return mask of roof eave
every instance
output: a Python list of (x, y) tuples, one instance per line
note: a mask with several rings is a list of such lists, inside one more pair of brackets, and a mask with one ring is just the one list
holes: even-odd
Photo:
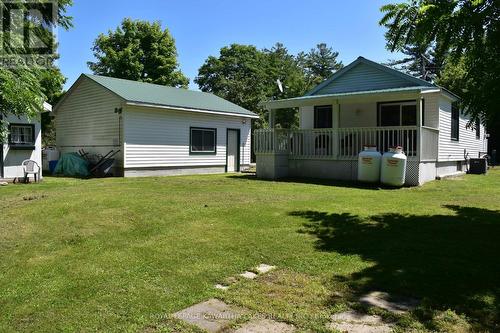
[(322, 103), (330, 103), (335, 99), (334, 103), (338, 103), (341, 100), (356, 98), (361, 98), (376, 95), (381, 95), (383, 96), (393, 94), (405, 94), (420, 93), (429, 90), (439, 91), (439, 88), (431, 87), (408, 87), (410, 88), (383, 90), (365, 91), (342, 93), (319, 95), (312, 95), (280, 100), (273, 100), (263, 103), (264, 107), (269, 110), (270, 109), (290, 108), (310, 105), (313, 103), (318, 105)]
[(53, 108), (52, 105), (46, 102), (43, 102), (43, 111), (41, 112), (52, 112)]
[(168, 105), (158, 104), (146, 103), (138, 101), (126, 101), (125, 103), (126, 105), (135, 106), (147, 107), (164, 109), (168, 109), (181, 111), (192, 112), (202, 113), (215, 114), (229, 116), (258, 119), (260, 117), (255, 114), (246, 114), (231, 112), (216, 110), (201, 109), (193, 108), (182, 107), (173, 105)]

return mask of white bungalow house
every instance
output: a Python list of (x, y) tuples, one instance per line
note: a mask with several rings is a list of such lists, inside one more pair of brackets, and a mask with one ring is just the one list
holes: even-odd
[[(0, 150), (0, 180), (5, 180), (10, 181), (24, 176), (23, 168), (21, 165), (23, 161), (28, 159), (33, 160), (42, 168), (41, 137), (41, 129), (40, 114), (32, 119), (28, 119), (25, 117), (20, 117), (9, 114), (4, 119), (8, 124), (8, 136), (6, 142), (0, 143), (2, 147)], [(52, 111), (52, 106), (47, 103), (43, 103), (43, 112), (48, 112)], [(32, 174), (29, 179), (32, 179)]]
[(63, 154), (84, 149), (87, 153), (104, 155), (111, 150), (119, 151), (115, 158), (114, 174), (128, 177), (137, 176), (232, 172), (238, 171), (250, 164), (251, 120), (257, 117), (254, 113), (212, 94), (184, 89), (101, 76), (82, 74), (59, 103), (54, 108), (57, 149)]
[[(357, 176), (357, 156), (364, 145), (376, 145), (381, 153), (386, 151), (388, 147), (398, 145), (402, 146), (408, 158), (406, 177), (406, 185), (419, 185), (436, 178), (463, 172), (466, 168), (466, 157), (476, 157), (487, 150), (487, 136), (482, 125), (467, 126), (469, 118), (458, 109), (457, 102), (459, 97), (436, 85), (400, 72), (364, 58), (359, 58), (301, 97), (269, 101), (265, 105), (270, 112), (270, 128), (254, 131), (254, 142), (258, 177), (274, 179), (284, 177), (308, 177), (344, 180), (355, 180)], [(284, 108), (299, 108), (300, 128), (296, 130), (274, 128), (274, 113)]]

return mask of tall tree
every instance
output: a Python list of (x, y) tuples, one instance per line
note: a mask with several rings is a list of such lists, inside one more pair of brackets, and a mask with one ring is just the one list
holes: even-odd
[(254, 46), (248, 45), (233, 44), (221, 48), (219, 57), (209, 56), (199, 70), (198, 75), (194, 81), (202, 91), (213, 93), (219, 96), (243, 107), (249, 110), (259, 112), (259, 103), (265, 99), (267, 86), (265, 68), (266, 59), (264, 54)]
[(424, 0), (411, 0), (413, 1), (386, 5), (380, 9), (385, 13), (379, 24), (387, 28), (386, 37), (388, 49), (392, 51), (401, 51), (405, 46), (414, 45), (434, 45), (438, 58), (450, 52), (450, 57), (447, 61), (456, 66), (461, 60), (465, 69), (463, 79), (465, 86), (461, 93), (463, 108), (471, 115), (473, 120), (478, 119), (487, 122), (496, 117), (500, 100), (500, 85), (497, 80), (500, 75), (500, 64), (498, 60), (500, 53), (500, 10), (499, 0), (458, 0), (446, 1)]
[[(10, 30), (0, 33), (0, 40), (3, 44), (0, 53), (1, 59), (8, 59), (8, 63), (16, 65), (0, 67), (0, 118), (4, 118), (9, 114), (31, 118), (35, 116), (42, 110), (44, 101), (51, 101), (51, 97), (59, 92), (65, 79), (55, 64), (58, 55), (52, 53), (57, 47), (52, 30), (58, 26), (68, 30), (72, 25), (72, 18), (66, 14), (67, 7), (72, 5), (72, 0), (59, 0), (55, 2), (57, 15), (56, 20), (52, 15), (54, 9), (49, 2), (44, 6), (36, 6), (42, 14), (38, 16), (25, 16), (25, 20), (19, 23), (24, 26), (12, 26), (16, 21), (11, 21), (8, 15), (2, 15), (2, 27), (10, 26)], [(20, 30), (29, 31), (28, 37), (36, 36), (49, 51), (39, 54), (30, 48), (30, 44), (23, 40), (27, 36), (17, 36), (11, 32)], [(5, 119), (0, 121), (0, 141), (5, 141), (7, 130)], [(15, 3), (16, 8), (25, 12), (29, 12), (31, 3), (19, 1)], [(40, 55), (46, 59), (44, 66), (39, 66), (25, 60), (36, 59)], [(0, 1), (0, 10), (6, 14), (13, 2)]]
[[(268, 89), (265, 98), (266, 100), (273, 99), (278, 99), (291, 98), (303, 95), (310, 87), (306, 74), (297, 57), (289, 53), (287, 48), (282, 43), (277, 43), (270, 49), (264, 49), (263, 52), (267, 59), (266, 74), (266, 85)], [(298, 113), (296, 109), (283, 109), (275, 113), (275, 122), (276, 126), (284, 128), (292, 128), (298, 126)], [(281, 91), (278, 84), (278, 79), (281, 85)], [(267, 112), (264, 112), (264, 116), (267, 118)]]
[[(219, 57), (210, 56), (201, 67), (195, 81), (202, 91), (211, 92), (242, 106), (259, 114), (261, 118), (255, 122), (255, 128), (262, 128), (267, 124), (268, 116), (267, 111), (262, 107), (262, 103), (270, 99), (280, 99), (301, 96), (314, 85), (331, 75), (331, 74), (342, 65), (331, 58), (333, 52), (336, 59), (337, 53), (328, 48), (320, 47), (324, 51), (320, 57), (318, 51), (312, 49), (310, 53), (302, 53), (296, 56), (290, 53), (282, 43), (276, 43), (272, 48), (260, 50), (253, 46), (233, 44), (220, 50)], [(296, 110), (281, 110), (276, 115), (276, 121), (283, 127), (292, 127), (298, 124)], [(281, 84), (283, 91), (278, 88), (278, 80)]]
[(401, 59), (388, 61), (387, 65), (411, 75), (427, 81), (434, 81), (437, 77), (443, 65), (443, 60), (437, 57), (436, 56), (434, 50), (430, 47), (426, 45), (407, 45), (402, 48), (401, 53), (405, 56)]
[(136, 21), (126, 18), (115, 31), (109, 31), (107, 35), (101, 33), (96, 39), (92, 50), (97, 61), (88, 63), (89, 67), (95, 74), (177, 87), (187, 87), (189, 80), (179, 69), (179, 65), (177, 61), (177, 53), (175, 42), (168, 29), (161, 29), (161, 22)]
[(335, 72), (343, 67), (342, 62), (337, 60), (339, 53), (334, 51), (332, 47), (328, 47), (326, 43), (321, 43), (316, 45), (316, 48), (311, 49), (308, 53), (300, 52), (297, 58), (301, 66), (305, 72), (310, 86), (313, 87), (329, 77)]

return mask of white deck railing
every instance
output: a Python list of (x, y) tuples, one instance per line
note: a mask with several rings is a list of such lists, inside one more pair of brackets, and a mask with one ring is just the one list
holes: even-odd
[(342, 159), (355, 159), (365, 145), (372, 145), (377, 147), (379, 151), (384, 152), (391, 146), (402, 146), (407, 156), (424, 160), (437, 159), (438, 130), (433, 128), (412, 126), (410, 127), (363, 127), (328, 129), (299, 129), (295, 130), (283, 129), (268, 129), (256, 130), (254, 134), (254, 150), (256, 154), (274, 153), (287, 154), (292, 158), (319, 158)]

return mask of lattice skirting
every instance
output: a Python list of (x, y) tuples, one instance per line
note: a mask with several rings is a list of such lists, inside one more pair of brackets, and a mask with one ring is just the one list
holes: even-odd
[(405, 185), (410, 186), (416, 186), (420, 185), (419, 176), (419, 167), (420, 163), (416, 161), (407, 161), (406, 175), (405, 180)]
[[(288, 171), (281, 177), (295, 177), (318, 178), (353, 181), (357, 181), (357, 176), (358, 162), (355, 160), (328, 160), (288, 159)], [(420, 179), (420, 163), (417, 161), (407, 161), (407, 168), (406, 172), (405, 185), (410, 186), (417, 186), (426, 181)], [(259, 169), (259, 165), (257, 165), (257, 169)]]

